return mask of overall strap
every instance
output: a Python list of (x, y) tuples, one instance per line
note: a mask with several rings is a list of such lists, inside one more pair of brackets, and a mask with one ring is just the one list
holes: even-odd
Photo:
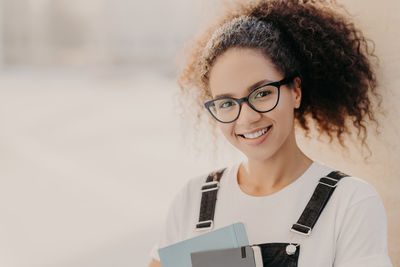
[(215, 208), (217, 198), (217, 194), (219, 187), (219, 182), (221, 178), (223, 173), (227, 168), (223, 168), (216, 171), (211, 172), (208, 176), (206, 180), (201, 189), (202, 193), (200, 211), (199, 217), (199, 221), (196, 225), (196, 231), (211, 229), (213, 228), (213, 224)]
[(339, 171), (333, 171), (326, 176), (321, 178), (312, 196), (303, 212), (300, 217), (296, 223), (292, 225), (291, 231), (304, 235), (309, 236), (322, 211), (326, 205), (328, 201), (336, 187), (338, 182), (341, 178), (350, 176), (346, 174)]

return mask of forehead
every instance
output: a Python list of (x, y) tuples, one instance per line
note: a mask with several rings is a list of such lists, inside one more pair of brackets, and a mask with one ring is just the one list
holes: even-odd
[(278, 71), (276, 67), (269, 58), (265, 56), (262, 52), (256, 49), (246, 48), (230, 48), (217, 58), (210, 72), (209, 86), (213, 97), (217, 95), (230, 95), (234, 97), (242, 97), (248, 94), (248, 88), (253, 85), (263, 80), (266, 81), (277, 81), (282, 78), (282, 74)]

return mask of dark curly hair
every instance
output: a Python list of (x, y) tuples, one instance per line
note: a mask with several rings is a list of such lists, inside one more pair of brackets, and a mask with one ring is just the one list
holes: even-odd
[[(208, 85), (210, 71), (217, 57), (232, 47), (253, 48), (261, 51), (274, 62), (275, 66), (286, 77), (296, 75), (301, 78), (302, 98), (300, 107), (295, 110), (295, 120), (309, 138), (309, 123), (310, 117), (320, 134), (326, 134), (332, 141), (335, 134), (342, 147), (345, 147), (342, 135), (351, 133), (346, 123), (349, 118), (354, 126), (358, 130), (357, 135), (370, 151), (365, 141), (367, 137), (366, 118), (378, 125), (372, 109), (372, 95), (377, 99), (378, 108), (381, 103), (381, 97), (377, 92), (377, 83), (372, 60), (377, 58), (374, 54), (374, 43), (365, 37), (345, 15), (336, 11), (345, 8), (334, 1), (280, 0), (259, 0), (250, 2), (237, 2), (235, 8), (227, 9), (217, 22), (192, 41), (189, 46), (190, 50), (189, 55), (178, 76), (178, 82), (180, 89), (181, 104), (188, 107), (182, 111), (186, 112), (195, 105), (196, 126), (206, 113), (202, 104), (212, 97)], [(215, 137), (215, 120), (207, 120), (212, 123)]]

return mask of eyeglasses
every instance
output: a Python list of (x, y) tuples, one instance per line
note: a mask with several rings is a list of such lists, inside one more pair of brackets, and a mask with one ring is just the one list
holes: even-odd
[(274, 109), (277, 105), (279, 101), (280, 91), (280, 86), (288, 83), (293, 80), (294, 77), (288, 77), (276, 82), (274, 82), (258, 86), (251, 91), (248, 96), (239, 99), (231, 97), (222, 97), (211, 100), (204, 103), (205, 108), (207, 109), (216, 120), (222, 123), (230, 123), (234, 121), (239, 117), (241, 109), (242, 102), (246, 102), (252, 109), (260, 113), (265, 113), (270, 111)]

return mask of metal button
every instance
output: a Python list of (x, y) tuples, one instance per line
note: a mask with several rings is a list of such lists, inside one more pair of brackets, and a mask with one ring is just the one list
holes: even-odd
[(286, 249), (286, 253), (289, 255), (293, 255), (296, 251), (296, 246), (292, 244), (288, 244), (290, 245), (287, 245)]

